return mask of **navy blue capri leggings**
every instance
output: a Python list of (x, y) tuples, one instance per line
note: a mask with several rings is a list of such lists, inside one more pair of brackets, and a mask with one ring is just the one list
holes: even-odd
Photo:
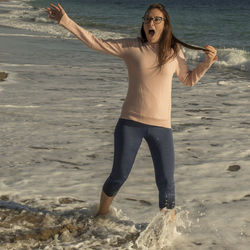
[(148, 125), (130, 120), (123, 119), (119, 119), (115, 129), (114, 137), (114, 156), (113, 167), (110, 175), (103, 185), (103, 190), (106, 195), (110, 197), (115, 195), (126, 180), (130, 172), (136, 157), (136, 155), (143, 139), (144, 138), (148, 144), (154, 164), (156, 182), (159, 192), (159, 208), (165, 208), (172, 209), (175, 205), (174, 167), (174, 151), (172, 129), (163, 127)]

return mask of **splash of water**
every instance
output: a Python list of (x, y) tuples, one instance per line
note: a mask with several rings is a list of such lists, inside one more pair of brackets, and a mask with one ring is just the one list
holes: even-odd
[(177, 229), (181, 227), (184, 228), (191, 225), (191, 223), (188, 219), (188, 211), (179, 211), (176, 215), (174, 221), (171, 217), (172, 211), (170, 210), (163, 210), (156, 214), (156, 215), (152, 220), (144, 231), (140, 235), (136, 241), (136, 244), (139, 249), (148, 250), (155, 250), (164, 249), (168, 247), (172, 246), (175, 239), (181, 235), (181, 232)]
[(56, 199), (37, 198), (31, 199), (24, 199), (12, 202), (9, 196), (0, 196), (0, 238), (1, 244), (0, 249), (29, 249), (34, 246), (37, 249), (71, 249), (75, 247), (77, 249), (113, 249), (120, 250), (125, 249), (160, 250), (173, 245), (174, 240), (181, 234), (180, 227), (184, 228), (188, 224), (187, 211), (178, 209), (174, 221), (171, 220), (171, 215), (168, 210), (162, 211), (157, 214), (149, 224), (146, 223), (138, 224), (126, 217), (122, 210), (112, 207), (107, 215), (96, 217), (98, 204), (87, 204), (83, 201), (70, 197), (63, 197)]

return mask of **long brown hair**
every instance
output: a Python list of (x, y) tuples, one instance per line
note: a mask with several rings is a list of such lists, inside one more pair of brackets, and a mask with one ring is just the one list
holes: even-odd
[[(197, 50), (201, 50), (206, 51), (207, 49), (200, 47), (192, 45), (190, 45), (186, 43), (181, 41), (175, 37), (172, 31), (172, 28), (170, 18), (168, 13), (163, 5), (159, 3), (155, 3), (155, 4), (150, 5), (146, 11), (144, 16), (146, 16), (150, 10), (155, 9), (159, 9), (163, 14), (166, 19), (164, 24), (164, 28), (161, 37), (159, 41), (159, 49), (158, 56), (159, 66), (161, 69), (163, 65), (170, 60), (176, 56), (179, 50), (180, 49), (179, 44), (187, 48)], [(143, 24), (142, 22), (141, 33), (141, 39), (142, 43), (146, 43), (147, 41), (146, 35), (144, 29)]]

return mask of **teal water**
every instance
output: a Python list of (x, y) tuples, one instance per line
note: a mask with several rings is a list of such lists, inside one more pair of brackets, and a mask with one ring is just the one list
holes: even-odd
[[(212, 44), (217, 47), (224, 48), (235, 48), (250, 51), (250, 28), (249, 24), (250, 18), (250, 1), (246, 0), (216, 1), (218, 0), (207, 1), (203, 0), (199, 1), (193, 0), (187, 1), (183, 0), (177, 1), (171, 0), (169, 1), (162, 1), (170, 15), (172, 22), (174, 33), (181, 39), (187, 42), (200, 45)], [(96, 1), (90, 0), (62, 0), (60, 2), (70, 16), (80, 24), (87, 28), (95, 28), (104, 31), (109, 31), (121, 33), (132, 36), (138, 36), (141, 24), (141, 18), (147, 8), (153, 1), (141, 0), (136, 1), (128, 0), (100, 0)], [(52, 1), (44, 0), (32, 0), (31, 3), (34, 7), (42, 8), (48, 5)]]

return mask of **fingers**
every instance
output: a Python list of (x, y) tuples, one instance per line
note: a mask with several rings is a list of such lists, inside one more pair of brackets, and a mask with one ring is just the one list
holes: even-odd
[(207, 45), (204, 47), (210, 52), (216, 53), (217, 51), (213, 46)]
[(53, 12), (52, 14), (52, 9), (50, 8), (46, 8), (47, 13), (49, 14), (48, 17), (51, 18), (52, 18)]
[(65, 13), (65, 12), (62, 6), (58, 3), (57, 6), (53, 4), (50, 4), (51, 7), (55, 10), (63, 14)]
[(61, 12), (64, 12), (64, 10), (60, 4), (58, 3), (57, 5)]
[(52, 16), (56, 16), (57, 15), (61, 12), (60, 8), (59, 8), (53, 4), (51, 4), (49, 5), (53, 8), (47, 8), (47, 12), (49, 13), (50, 17)]
[(59, 12), (60, 12), (60, 8), (55, 5), (51, 3), (50, 6), (52, 7)]
[(218, 56), (215, 56), (213, 60), (213, 61), (217, 61), (218, 60)]
[(217, 54), (217, 50), (212, 46), (208, 45), (204, 47), (206, 48), (206, 52), (205, 50), (206, 57), (210, 60), (209, 61), (215, 62), (214, 61), (218, 60)]
[(51, 6), (46, 9), (48, 14), (50, 15), (48, 17), (59, 22), (62, 17), (65, 13), (65, 12), (61, 5), (58, 3), (56, 7), (56, 5), (51, 3), (50, 5)]
[(65, 11), (62, 6), (58, 3), (58, 8), (59, 8), (62, 15), (66, 14), (65, 13)]
[(48, 8), (46, 9), (48, 14), (49, 14), (48, 17), (52, 19), (56, 19), (55, 18), (57, 14), (57, 13), (54, 9)]

